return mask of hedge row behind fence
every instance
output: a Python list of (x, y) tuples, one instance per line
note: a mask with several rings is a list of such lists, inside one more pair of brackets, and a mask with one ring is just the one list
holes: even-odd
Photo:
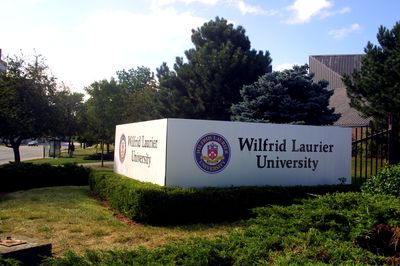
[(153, 184), (140, 182), (133, 179), (110, 172), (98, 171), (92, 171), (90, 179), (90, 188), (102, 198), (108, 201), (111, 206), (134, 221), (158, 225), (229, 221), (250, 217), (251, 208), (272, 204), (289, 205), (299, 199), (306, 198), (318, 194), (325, 194), (331, 192), (355, 190), (359, 187), (341, 185), (333, 186), (303, 187), (240, 187), (218, 188), (204, 188), (200, 189), (190, 188), (164, 187)]
[(41, 164), (35, 165), (31, 163), (11, 163), (0, 166), (0, 192), (9, 192), (34, 188), (54, 186), (77, 185), (88, 185), (89, 176), (90, 170), (82, 166), (78, 166), (74, 164), (67, 164), (59, 166), (52, 166), (49, 164)]

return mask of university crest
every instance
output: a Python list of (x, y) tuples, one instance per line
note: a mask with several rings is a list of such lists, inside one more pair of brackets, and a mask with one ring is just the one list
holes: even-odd
[(213, 174), (221, 171), (226, 168), (229, 162), (230, 158), (230, 146), (228, 142), (222, 135), (215, 133), (209, 133), (201, 137), (200, 137), (195, 146), (194, 153), (194, 158), (197, 165), (200, 169), (207, 173)]

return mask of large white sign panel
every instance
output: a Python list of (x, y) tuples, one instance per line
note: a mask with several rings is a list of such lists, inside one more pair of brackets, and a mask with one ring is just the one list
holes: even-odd
[(165, 185), (166, 153), (167, 127), (167, 119), (158, 120), (134, 123), (121, 125), (117, 125), (116, 132), (114, 158), (114, 171), (120, 174), (145, 182), (150, 182), (161, 185)]
[(347, 184), (351, 182), (351, 129), (346, 128), (288, 125), (234, 122), (193, 120), (175, 119), (163, 119), (158, 120), (117, 126), (116, 135), (114, 170), (118, 173), (143, 181), (169, 186), (193, 187), (222, 186), (265, 185), (309, 185), (336, 184), (340, 183), (339, 178), (345, 178)]

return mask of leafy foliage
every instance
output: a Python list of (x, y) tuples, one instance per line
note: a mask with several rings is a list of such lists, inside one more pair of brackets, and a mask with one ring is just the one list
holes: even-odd
[(329, 125), (334, 123), (340, 116), (340, 114), (335, 114), (333, 108), (329, 108), (329, 98), (334, 92), (327, 90), (327, 81), (312, 82), (313, 75), (308, 73), (308, 65), (294, 66), (293, 69), (268, 73), (261, 77), (253, 85), (245, 85), (240, 92), (243, 100), (237, 104), (232, 105), (232, 120), (277, 123), (289, 123), (315, 125)]
[(123, 90), (114, 79), (109, 80), (104, 80), (92, 83), (86, 90), (90, 97), (86, 103), (88, 120), (87, 130), (92, 137), (92, 140), (101, 140), (107, 143), (112, 143), (115, 135), (115, 126), (125, 120), (122, 115), (124, 112), (124, 97)]
[(0, 254), (0, 265), (7, 266), (18, 266), (22, 264), (18, 261), (14, 259), (10, 258), (3, 258)]
[(60, 121), (57, 125), (57, 130), (55, 131), (58, 136), (63, 136), (70, 140), (72, 137), (77, 135), (83, 131), (82, 124), (79, 123), (79, 116), (83, 116), (81, 115), (84, 110), (83, 97), (85, 96), (81, 93), (71, 92), (69, 88), (64, 86), (63, 88), (55, 93), (54, 100), (55, 107), (57, 115), (57, 120)]
[(8, 192), (20, 190), (24, 190), (34, 188), (54, 186), (77, 185), (87, 185), (88, 183), (89, 174), (90, 170), (87, 168), (73, 164), (67, 164), (59, 166), (52, 166), (49, 164), (42, 164), (36, 165), (29, 163), (11, 163), (0, 166), (0, 192)]
[(362, 189), (363, 192), (371, 194), (379, 194), (392, 195), (400, 197), (400, 165), (393, 165), (391, 166), (387, 166), (381, 169), (379, 173), (367, 179), (365, 183), (363, 184)]
[(400, 199), (388, 196), (376, 195), (367, 197), (359, 193), (337, 193), (305, 200), (302, 204), (287, 206), (272, 206), (259, 208), (255, 210), (257, 217), (248, 221), (245, 227), (233, 231), (227, 236), (223, 236), (212, 239), (193, 238), (179, 243), (166, 245), (153, 249), (142, 248), (131, 251), (88, 251), (83, 257), (70, 252), (61, 258), (48, 261), (52, 265), (181, 265), (380, 265), (386, 263), (392, 259), (377, 255), (359, 246), (357, 240), (361, 236), (366, 235), (375, 223), (382, 222), (390, 224), (400, 224)]
[(43, 137), (42, 136), (48, 135), (56, 130), (58, 123), (56, 110), (54, 107), (54, 97), (56, 89), (56, 79), (49, 74), (49, 70), (42, 56), (37, 55), (32, 58), (22, 57), (6, 58), (7, 64), (7, 71), (0, 71), (0, 119), (1, 123), (0, 132), (0, 137), (6, 145), (13, 149), (16, 162), (20, 161), (19, 147), (23, 139)]
[(132, 68), (127, 70), (123, 69), (124, 70), (117, 71), (118, 83), (122, 86), (128, 90), (133, 92), (142, 90), (151, 83), (155, 82), (154, 81), (154, 75), (149, 68), (142, 66), (141, 67), (137, 67), (137, 69)]
[(162, 102), (172, 103), (171, 107), (163, 111), (164, 115), (168, 117), (193, 118), (223, 120), (229, 120), (231, 103), (237, 103), (240, 99), (240, 89), (245, 84), (252, 84), (259, 76), (271, 71), (271, 59), (268, 51), (264, 52), (252, 49), (244, 28), (240, 26), (236, 28), (225, 19), (217, 17), (196, 30), (192, 30), (192, 41), (195, 47), (184, 52), (188, 62), (184, 62), (183, 58), (177, 57), (173, 73), (164, 63), (158, 70), (158, 76), (160, 84), (160, 94)]
[(159, 118), (159, 106), (156, 83), (153, 74), (148, 67), (138, 67), (137, 69), (133, 69), (117, 71), (117, 79), (104, 80), (93, 82), (86, 90), (90, 97), (86, 103), (83, 115), (78, 116), (81, 125), (85, 125), (85, 129), (79, 138), (84, 141), (102, 141), (109, 144), (114, 142), (115, 132), (115, 126), (119, 124), (149, 120)]
[(107, 200), (111, 206), (130, 218), (136, 221), (152, 224), (182, 224), (204, 222), (211, 222), (235, 220), (249, 216), (251, 208), (268, 204), (291, 204), (297, 199), (307, 197), (308, 193), (312, 192), (318, 194), (335, 191), (344, 191), (354, 189), (354, 187), (348, 186), (295, 187), (288, 188), (280, 187), (242, 187), (220, 188), (205, 188), (201, 189), (169, 187), (163, 187), (153, 184), (140, 182), (133, 179), (108, 172), (96, 172), (91, 173), (90, 183), (91, 189), (97, 193), (101, 197)]

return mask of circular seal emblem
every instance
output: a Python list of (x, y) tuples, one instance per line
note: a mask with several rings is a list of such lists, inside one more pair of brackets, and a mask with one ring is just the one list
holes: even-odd
[(230, 158), (230, 146), (228, 142), (222, 135), (215, 133), (208, 133), (201, 137), (197, 142), (194, 149), (194, 158), (196, 163), (200, 169), (207, 173), (213, 174), (217, 173), (225, 169), (229, 162)]
[(122, 134), (120, 139), (119, 146), (119, 158), (121, 163), (123, 163), (126, 155), (126, 139), (124, 134)]

